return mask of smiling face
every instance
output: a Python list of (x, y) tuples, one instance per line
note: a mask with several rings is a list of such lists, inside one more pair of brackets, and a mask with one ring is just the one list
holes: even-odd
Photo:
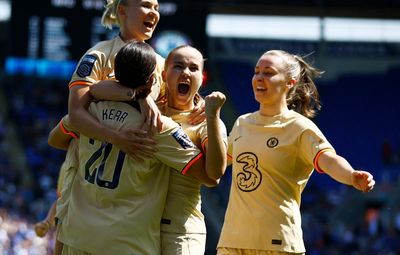
[(120, 19), (120, 24), (121, 36), (125, 41), (134, 39), (138, 41), (143, 41), (147, 40), (151, 38), (155, 28), (160, 18), (160, 15), (158, 11), (159, 7), (157, 0), (129, 0), (123, 4), (121, 3), (118, 8), (118, 15)]
[(285, 66), (284, 59), (280, 56), (273, 54), (263, 54), (257, 62), (252, 80), (252, 85), (254, 94), (256, 101), (265, 106), (283, 108), (281, 107), (286, 107), (286, 95), (288, 91), (294, 84), (295, 80), (287, 77), (287, 73), (285, 71)]
[(168, 106), (180, 110), (190, 110), (194, 108), (194, 98), (201, 86), (203, 77), (203, 62), (204, 62), (202, 54), (195, 48), (189, 46), (185, 46), (173, 50), (167, 58), (165, 66), (165, 69), (162, 74), (163, 78), (167, 85), (168, 92), (167, 94)]

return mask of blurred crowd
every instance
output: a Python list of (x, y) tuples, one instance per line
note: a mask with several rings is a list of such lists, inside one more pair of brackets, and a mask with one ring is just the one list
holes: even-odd
[[(45, 217), (51, 204), (56, 198), (56, 182), (59, 168), (64, 156), (63, 152), (50, 148), (47, 143), (47, 136), (50, 129), (66, 111), (67, 102), (65, 96), (67, 88), (63, 92), (59, 82), (55, 81), (31, 78), (27, 79), (23, 77), (2, 77), (2, 90), (7, 106), (0, 118), (0, 255), (44, 255), (51, 254), (54, 238), (53, 232), (44, 238), (38, 238), (33, 230), (33, 224)], [(11, 130), (18, 134), (17, 141), (21, 146), (11, 145), (8, 136)], [(17, 160), (27, 162), (24, 164), (15, 164)], [(17, 150), (21, 148), (22, 160)]]
[(49, 232), (47, 236), (43, 238), (37, 237), (33, 229), (32, 222), (28, 221), (26, 216), (18, 213), (9, 212), (6, 208), (0, 208), (0, 254), (5, 255), (48, 255), (52, 254), (52, 248), (54, 244), (54, 231)]

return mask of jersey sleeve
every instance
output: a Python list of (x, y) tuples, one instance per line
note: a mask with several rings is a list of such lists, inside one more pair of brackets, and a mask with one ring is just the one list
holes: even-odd
[(327, 140), (320, 130), (316, 127), (303, 131), (300, 138), (300, 150), (302, 156), (306, 162), (313, 162), (315, 170), (323, 174), (323, 170), (319, 169), (317, 162), (319, 157), (323, 151), (330, 150), (334, 152), (334, 148), (332, 146)]
[(62, 132), (67, 135), (71, 136), (73, 138), (77, 138), (79, 137), (79, 133), (74, 129), (70, 123), (69, 115), (65, 115), (61, 120), (59, 124), (59, 126)]
[(64, 166), (65, 162), (63, 162), (60, 168), (59, 174), (57, 180), (57, 197), (59, 198), (61, 196), (61, 192), (63, 188), (63, 185), (65, 177), (65, 171), (63, 171)]
[(167, 128), (162, 132), (155, 136), (158, 142), (157, 147), (157, 151), (155, 155), (160, 161), (183, 174), (185, 174), (192, 164), (193, 164), (203, 156), (201, 152), (190, 139), (180, 126), (176, 123), (171, 120), (166, 122), (164, 120), (164, 125), (167, 125)]
[(101, 80), (101, 69), (102, 71), (101, 58), (100, 53), (96, 51), (91, 51), (89, 50), (80, 60), (72, 76), (71, 80), (69, 84), (69, 88), (78, 85), (90, 85), (100, 80)]
[(76, 85), (87, 86), (102, 80), (115, 80), (114, 66), (114, 62), (115, 56), (120, 49), (126, 44), (119, 36), (115, 36), (115, 37), (109, 40), (101, 41), (88, 50), (82, 57), (79, 61), (70, 81), (69, 88), (70, 88)]

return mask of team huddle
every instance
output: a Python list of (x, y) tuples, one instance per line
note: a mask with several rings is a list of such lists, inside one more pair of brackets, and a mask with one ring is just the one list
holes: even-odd
[(224, 94), (216, 91), (202, 97), (199, 92), (203, 80), (204, 58), (201, 52), (192, 46), (183, 45), (173, 49), (165, 59), (159, 55), (145, 41), (150, 39), (160, 18), (157, 0), (108, 0), (102, 19), (105, 27), (119, 26), (120, 34), (113, 39), (99, 43), (87, 51), (78, 64), (69, 84), (68, 112), (49, 133), (49, 145), (66, 151), (66, 158), (60, 169), (57, 189), (59, 194), (46, 219), (36, 225), (36, 233), (42, 237), (52, 225), (56, 226), (56, 241), (54, 253), (58, 255), (96, 255), (100, 254), (171, 255), (205, 254), (206, 227), (201, 208), (200, 186), (216, 187), (228, 164), (232, 164), (232, 181), (229, 201), (219, 242), (216, 248), (217, 254), (305, 254), (301, 225), (300, 204), (302, 191), (314, 170), (327, 174), (336, 180), (367, 193), (374, 188), (375, 181), (369, 172), (353, 169), (345, 159), (336, 154), (335, 150), (311, 119), (319, 108), (318, 93), (313, 79), (322, 73), (297, 56), (277, 49), (263, 53), (256, 64), (251, 82), (255, 100), (260, 104), (259, 111), (239, 116), (228, 135), (220, 115), (221, 109), (226, 99)]

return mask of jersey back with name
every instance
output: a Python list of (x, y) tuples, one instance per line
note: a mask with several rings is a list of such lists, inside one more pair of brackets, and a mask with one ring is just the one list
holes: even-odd
[[(60, 240), (71, 246), (95, 254), (160, 254), (159, 238), (161, 217), (165, 203), (168, 185), (170, 168), (176, 169), (173, 171), (182, 171), (201, 155), (200, 151), (194, 146), (182, 145), (179, 140), (175, 138), (181, 129), (178, 124), (167, 118), (163, 118), (163, 131), (154, 137), (158, 140), (157, 151), (153, 157), (145, 159), (143, 163), (134, 160), (114, 145), (106, 143), (81, 135), (79, 147), (79, 158), (80, 164), (78, 172), (73, 184), (71, 201), (66, 218), (63, 222), (60, 233)], [(103, 101), (91, 104), (89, 110), (103, 125), (119, 130), (127, 128), (140, 128), (142, 119), (139, 112), (129, 104), (120, 102)]]

